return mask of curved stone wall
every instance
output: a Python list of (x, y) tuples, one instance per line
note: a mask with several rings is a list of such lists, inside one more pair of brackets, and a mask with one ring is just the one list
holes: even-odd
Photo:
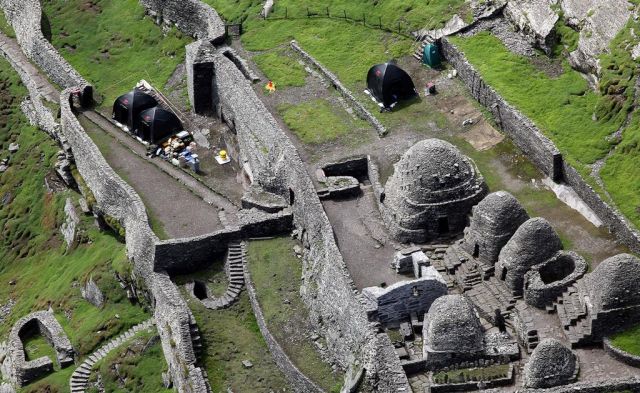
[(292, 203), (295, 224), (300, 232), (304, 244), (302, 297), (309, 308), (311, 317), (326, 334), (328, 347), (338, 363), (345, 369), (357, 362), (367, 369), (367, 378), (376, 381), (379, 391), (408, 391), (408, 381), (388, 337), (379, 333), (368, 321), (364, 307), (364, 300), (355, 287), (336, 244), (331, 225), (316, 193), (315, 188), (295, 148), (256, 94), (240, 70), (224, 55), (217, 53), (214, 57), (215, 79), (214, 84), (217, 94), (217, 112), (236, 131), (240, 146), (242, 162), (251, 169), (254, 180), (254, 185), (283, 196)]
[(603, 344), (605, 352), (614, 358), (622, 362), (634, 367), (640, 367), (640, 356), (633, 355), (618, 348), (614, 346), (611, 341), (608, 337), (603, 340)]
[(215, 10), (208, 5), (198, 0), (140, 0), (141, 5), (146, 8), (148, 12), (151, 16), (156, 18), (157, 23), (175, 24), (181, 31), (198, 39), (205, 39), (213, 43), (221, 43), (225, 37), (225, 24)]
[(84, 98), (88, 103), (92, 98), (92, 87), (57, 51), (44, 37), (41, 28), (42, 11), (40, 0), (0, 0), (0, 4), (9, 23), (14, 29), (17, 40), (26, 56), (36, 64), (57, 84), (63, 88), (75, 87), (81, 91)]
[(460, 78), (470, 90), (471, 95), (491, 113), (500, 127), (531, 160), (543, 172), (556, 181), (564, 180), (597, 215), (609, 228), (614, 235), (623, 243), (635, 252), (640, 252), (640, 233), (616, 208), (606, 203), (570, 164), (563, 160), (560, 152), (551, 140), (545, 137), (534, 123), (512, 106), (491, 87), (486, 84), (479, 73), (466, 59), (464, 53), (445, 37), (441, 40), (440, 45), (444, 57), (457, 71)]
[[(580, 256), (574, 252), (567, 252), (561, 251), (557, 255), (541, 264), (535, 266), (525, 274), (524, 283), (524, 298), (527, 304), (540, 308), (550, 305), (570, 286), (583, 276), (587, 271), (588, 267), (586, 261)], [(559, 279), (551, 281), (545, 277), (548, 270), (551, 270), (550, 276), (557, 272)]]

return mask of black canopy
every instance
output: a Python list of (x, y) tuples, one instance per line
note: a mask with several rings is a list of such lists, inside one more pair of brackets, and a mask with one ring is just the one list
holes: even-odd
[(112, 118), (122, 124), (127, 126), (131, 132), (135, 132), (138, 126), (140, 113), (145, 110), (154, 107), (158, 105), (157, 101), (151, 96), (139, 90), (135, 89), (115, 99), (113, 107), (113, 113)]
[(139, 126), (136, 133), (138, 137), (153, 144), (156, 144), (173, 135), (183, 130), (180, 120), (173, 113), (159, 107), (155, 107), (146, 110), (141, 113)]
[(373, 66), (369, 71), (367, 77), (367, 82), (368, 90), (377, 101), (382, 103), (387, 109), (400, 100), (411, 98), (417, 95), (414, 85), (409, 75), (403, 70), (394, 64), (390, 63), (386, 63)]

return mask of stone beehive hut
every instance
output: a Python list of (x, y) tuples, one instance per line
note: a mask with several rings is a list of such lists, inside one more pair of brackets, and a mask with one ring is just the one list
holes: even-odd
[(501, 251), (496, 266), (496, 273), (512, 291), (516, 295), (522, 294), (525, 274), (534, 266), (544, 262), (553, 256), (562, 249), (562, 243), (556, 232), (544, 218), (537, 217), (528, 220), (523, 224), (517, 230)]
[(640, 306), (640, 291), (638, 291), (638, 287), (640, 280), (640, 260), (635, 256), (628, 254), (620, 254), (609, 258), (602, 262), (588, 277), (586, 284), (592, 306), (591, 310), (593, 314), (628, 307)]
[(451, 144), (437, 139), (427, 139), (417, 143), (409, 149), (395, 165), (393, 174), (386, 184), (382, 210), (393, 238), (402, 242), (423, 242), (447, 234), (453, 234), (461, 232), (467, 224), (468, 216), (473, 206), (479, 202), (487, 193), (487, 188), (483, 178), (472, 161)]
[(475, 258), (487, 265), (493, 265), (498, 261), (499, 253), (520, 226), (529, 219), (528, 214), (516, 198), (506, 191), (499, 191), (490, 194), (480, 202), (477, 206), (473, 207), (470, 225), (465, 231), (464, 241), (462, 245), (463, 249)]
[(446, 295), (435, 300), (425, 317), (423, 330), (424, 344), (424, 356), (429, 364), (442, 366), (464, 360), (470, 360), (480, 358), (484, 352), (485, 345), (484, 338), (484, 332), (478, 316), (474, 308), (463, 295)]
[(579, 368), (579, 364), (576, 355), (559, 341), (555, 339), (544, 339), (536, 348), (533, 352), (529, 361), (525, 366), (524, 371), (524, 385), (528, 388), (548, 388), (569, 383), (576, 379)]

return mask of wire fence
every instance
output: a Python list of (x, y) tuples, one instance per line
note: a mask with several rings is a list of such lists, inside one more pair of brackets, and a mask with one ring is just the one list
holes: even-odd
[(418, 29), (406, 20), (402, 19), (393, 21), (385, 20), (379, 15), (368, 15), (364, 12), (360, 13), (355, 12), (344, 9), (330, 9), (330, 7), (321, 7), (317, 8), (307, 7), (298, 8), (288, 7), (274, 7), (268, 16), (264, 15), (260, 16), (265, 20), (276, 20), (317, 19), (326, 19), (339, 20), (355, 24), (359, 24), (365, 27), (393, 33), (404, 36), (415, 40), (415, 36), (411, 33)]

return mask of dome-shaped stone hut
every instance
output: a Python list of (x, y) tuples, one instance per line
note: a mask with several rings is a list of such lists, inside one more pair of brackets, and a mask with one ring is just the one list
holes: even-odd
[(436, 139), (427, 139), (417, 143), (408, 150), (394, 167), (394, 173), (386, 183), (383, 213), (393, 238), (402, 242), (423, 242), (447, 234), (462, 232), (467, 223), (472, 207), (486, 195), (487, 189), (484, 179), (473, 162), (450, 143)]
[(586, 283), (592, 307), (591, 308), (593, 314), (606, 311), (628, 307), (640, 306), (640, 291), (637, 289), (640, 282), (640, 259), (630, 254), (619, 254), (605, 260), (590, 274), (587, 277)]
[(528, 388), (548, 388), (570, 383), (576, 379), (579, 368), (579, 364), (576, 356), (571, 350), (556, 339), (545, 339), (536, 347), (524, 369), (524, 385)]
[(491, 266), (497, 262), (501, 250), (516, 231), (530, 217), (516, 198), (506, 191), (498, 191), (488, 195), (477, 205), (473, 207), (470, 225), (466, 230), (462, 248), (479, 261)]
[(484, 339), (484, 332), (478, 316), (474, 308), (463, 295), (447, 295), (438, 298), (434, 301), (425, 317), (423, 330), (424, 344), (424, 355), (429, 364), (446, 364), (454, 359), (458, 361), (465, 359), (472, 359), (480, 357), (484, 351), (485, 346)]
[(496, 267), (496, 273), (512, 291), (515, 295), (521, 295), (523, 291), (524, 277), (527, 272), (535, 265), (542, 263), (553, 256), (562, 249), (562, 243), (556, 232), (544, 218), (537, 217), (528, 220), (522, 224), (503, 248), (500, 253)]

